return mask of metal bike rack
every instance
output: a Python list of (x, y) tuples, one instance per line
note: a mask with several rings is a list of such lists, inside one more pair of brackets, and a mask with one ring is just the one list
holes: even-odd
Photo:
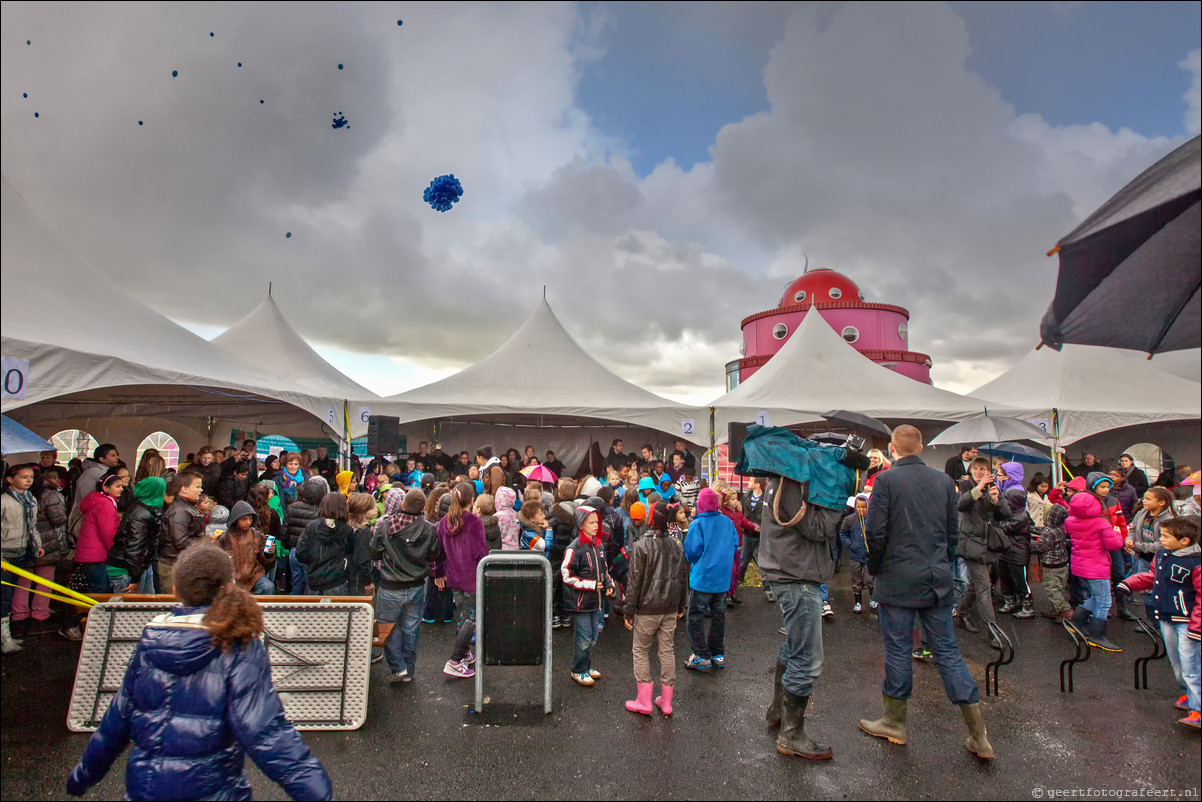
[(1166, 646), (1162, 636), (1142, 617), (1135, 620), (1139, 629), (1153, 641), (1153, 651), (1150, 655), (1136, 659), (1134, 665), (1134, 687), (1138, 690), (1144, 690), (1148, 689), (1147, 670), (1148, 664), (1153, 661), (1163, 659), (1167, 656)]
[(544, 714), (552, 713), (552, 565), (545, 557), (528, 551), (492, 552), (477, 565), (475, 696), (475, 712), (483, 712), (483, 676), (485, 666), (544, 665)]
[[(996, 648), (1000, 650), (998, 658), (986, 665), (985, 676), (986, 696), (1000, 696), (998, 685), (999, 681), (998, 674), (1000, 667), (1012, 663), (1014, 658), (1014, 647), (1008, 635), (994, 622), (987, 622), (989, 630), (996, 640)], [(992, 671), (992, 694), (990, 688), (990, 679)]]
[(1076, 648), (1076, 654), (1072, 658), (1062, 661), (1060, 665), (1060, 675), (1061, 693), (1066, 692), (1066, 668), (1067, 670), (1067, 692), (1074, 693), (1073, 680), (1073, 666), (1086, 661), (1091, 657), (1092, 651), (1087, 639), (1070, 621), (1063, 621), (1062, 625), (1072, 640)]

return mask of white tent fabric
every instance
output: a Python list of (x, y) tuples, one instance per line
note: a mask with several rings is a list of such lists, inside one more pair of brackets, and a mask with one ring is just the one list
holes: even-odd
[(858, 412), (879, 419), (959, 421), (984, 412), (981, 402), (910, 379), (877, 364), (861, 354), (839, 336), (819, 314), (808, 314), (778, 353), (746, 381), (713, 402), (716, 431), (725, 434), (729, 422), (754, 422), (758, 411), (767, 411), (772, 426), (787, 426), (819, 420), (822, 413), (836, 409)]
[(1060, 442), (1065, 445), (1097, 433), (1138, 424), (1167, 421), (1198, 420), (1202, 417), (1202, 384), (1160, 371), (1141, 358), (1124, 351), (1094, 346), (1066, 345), (1061, 352), (1047, 347), (1031, 351), (1013, 368), (969, 394), (991, 404), (1005, 404), (1022, 410), (1020, 417), (1044, 417), (1051, 421), (1052, 409), (1059, 412)]
[[(703, 411), (662, 398), (616, 376), (583, 350), (565, 329), (544, 299), (521, 327), (492, 354), (449, 378), (373, 403), (374, 414), (397, 415), (403, 423), (466, 416), (500, 423), (521, 421), (535, 425), (557, 422), (578, 424), (589, 421), (614, 421), (679, 436), (684, 418), (696, 419), (698, 428), (704, 428)], [(699, 432), (684, 438), (696, 444), (703, 441)]]
[(274, 373), (289, 377), (295, 386), (321, 396), (362, 400), (376, 400), (375, 394), (348, 378), (320, 356), (289, 323), (269, 294), (258, 306), (242, 319), (210, 341), (224, 351), (252, 364), (269, 366)]
[[(40, 431), (53, 424), (63, 428), (82, 418), (108, 428), (109, 439), (117, 442), (122, 433), (121, 418), (131, 421), (143, 416), (171, 419), (181, 414), (189, 418), (189, 431), (204, 429), (196, 421), (219, 416), (227, 429), (284, 420), (319, 431), (330, 405), (341, 407), (341, 399), (311, 394), (286, 379), (249, 365), (176, 324), (129, 296), (67, 247), (34, 212), (25, 199), (3, 178), (0, 241), (5, 279), (0, 301), (0, 334), (4, 356), (30, 360), (25, 399), (3, 399), (3, 412)], [(213, 421), (207, 422), (208, 435), (214, 433)], [(190, 414), (183, 408), (190, 404), (197, 408)]]

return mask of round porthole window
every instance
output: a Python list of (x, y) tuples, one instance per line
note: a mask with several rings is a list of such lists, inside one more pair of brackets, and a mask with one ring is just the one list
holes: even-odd
[(899, 337), (903, 341), (907, 341), (908, 331), (908, 323), (903, 321), (903, 322), (899, 324), (897, 329)]
[(741, 343), (739, 348), (739, 352), (741, 356), (745, 356), (746, 354), (746, 343)]
[(794, 301), (798, 303), (803, 302), (807, 296), (806, 291), (802, 290), (795, 293), (794, 297)]
[(774, 339), (782, 340), (788, 335), (788, 329), (786, 325), (782, 323), (775, 326), (772, 332)]
[(842, 330), (841, 334), (844, 340), (853, 344), (858, 341), (860, 334), (857, 328), (853, 326), (845, 326)]
[(842, 292), (839, 288), (833, 287), (828, 290), (828, 294), (830, 298), (835, 300), (840, 299), (842, 295)]

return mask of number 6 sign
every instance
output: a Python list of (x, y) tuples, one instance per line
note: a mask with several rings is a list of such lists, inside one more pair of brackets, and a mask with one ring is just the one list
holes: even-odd
[(360, 407), (358, 413), (360, 422), (367, 425), (372, 414), (371, 407)]

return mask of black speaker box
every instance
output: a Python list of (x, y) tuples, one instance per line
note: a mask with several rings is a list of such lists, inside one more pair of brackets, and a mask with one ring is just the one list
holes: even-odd
[(367, 439), (367, 453), (372, 456), (385, 454), (392, 455), (397, 455), (400, 436), (399, 423), (399, 417), (381, 416), (373, 415), (369, 417)]

